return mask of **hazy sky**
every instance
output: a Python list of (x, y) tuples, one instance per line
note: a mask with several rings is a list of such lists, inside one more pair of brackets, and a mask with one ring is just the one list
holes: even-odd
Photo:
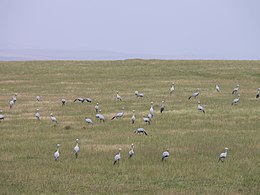
[(55, 50), (84, 51), (101, 50), (128, 53), (147, 54), (153, 54), (173, 56), (182, 55), (195, 55), (201, 58), (236, 59), (260, 59), (260, 0), (41, 0), (0, 0), (0, 49), (44, 49)]

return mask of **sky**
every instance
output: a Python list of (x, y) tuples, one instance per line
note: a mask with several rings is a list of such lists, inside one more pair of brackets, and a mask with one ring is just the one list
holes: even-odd
[(260, 59), (260, 0), (40, 0), (0, 0), (0, 50), (20, 49), (45, 50), (84, 51), (107, 51), (137, 54), (154, 54), (164, 56), (172, 56), (173, 58), (177, 56), (195, 56), (201, 59)]

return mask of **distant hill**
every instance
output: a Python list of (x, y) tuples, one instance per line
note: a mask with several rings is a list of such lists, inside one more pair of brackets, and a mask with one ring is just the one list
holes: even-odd
[(37, 50), (26, 49), (22, 50), (0, 50), (0, 61), (19, 61), (42, 60), (119, 60), (139, 58), (142, 59), (196, 59), (194, 56), (190, 55), (168, 56), (157, 55), (149, 54), (132, 54), (116, 52), (104, 51), (72, 51), (50, 50)]

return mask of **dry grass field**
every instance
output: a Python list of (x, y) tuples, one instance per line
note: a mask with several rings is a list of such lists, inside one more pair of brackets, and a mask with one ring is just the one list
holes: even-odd
[[(0, 122), (0, 194), (165, 194), (260, 194), (260, 100), (255, 97), (257, 90), (260, 86), (260, 61), (171, 61), (149, 60), (126, 60), (124, 61), (42, 61), (20, 62), (0, 62), (0, 106), (6, 119)], [(154, 102), (155, 113), (150, 126), (141, 120), (149, 111), (151, 102)], [(200, 91), (199, 100), (205, 108), (205, 114), (197, 110), (197, 100), (189, 97), (198, 87)], [(99, 102), (102, 113), (107, 119), (104, 123), (97, 121), (94, 106)], [(239, 83), (240, 103), (231, 107), (231, 102), (238, 95), (231, 95), (232, 90)], [(224, 163), (218, 162), (219, 155), (225, 147), (229, 148), (228, 155)], [(89, 97), (93, 99), (92, 103), (72, 102), (76, 97)], [(114, 157), (119, 147), (122, 148), (120, 164), (113, 165)], [(78, 137), (80, 149), (79, 158), (75, 160), (73, 148)], [(110, 120), (123, 106), (125, 113), (122, 119)], [(134, 134), (134, 130), (139, 127), (144, 127), (149, 136)], [(131, 143), (135, 144), (135, 156), (131, 159), (127, 158)], [(168, 148), (171, 156), (163, 162), (161, 160), (162, 152)], [(11, 110), (8, 103), (15, 93), (17, 93), (17, 101)], [(56, 162), (53, 155), (59, 142), (60, 146), (60, 158)], [(54, 126), (50, 119), (50, 112), (57, 116), (58, 124)], [(165, 110), (161, 115), (159, 111), (162, 99), (165, 101)], [(95, 121), (92, 127), (84, 121), (86, 116)], [(37, 121), (34, 116), (37, 108), (40, 110), (41, 120)], [(136, 112), (136, 124), (131, 124), (132, 110)], [(173, 80), (175, 84), (175, 93), (170, 95), (170, 85)], [(137, 90), (145, 94), (143, 98), (138, 98), (133, 94)], [(122, 96), (123, 101), (115, 101), (116, 90)], [(215, 89), (216, 82), (220, 84), (221, 92), (217, 93)], [(66, 98), (66, 106), (61, 106), (61, 98)], [(35, 101), (37, 94), (41, 97), (40, 102)]]

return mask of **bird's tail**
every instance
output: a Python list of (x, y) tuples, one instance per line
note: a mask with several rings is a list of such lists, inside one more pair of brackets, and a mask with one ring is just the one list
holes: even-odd
[(191, 99), (192, 96), (191, 96), (187, 99)]
[(115, 119), (115, 116), (113, 116), (111, 120)]
[(144, 134), (147, 135), (149, 134), (147, 134), (144, 130)]
[(117, 161), (115, 159), (114, 164), (115, 165)]

